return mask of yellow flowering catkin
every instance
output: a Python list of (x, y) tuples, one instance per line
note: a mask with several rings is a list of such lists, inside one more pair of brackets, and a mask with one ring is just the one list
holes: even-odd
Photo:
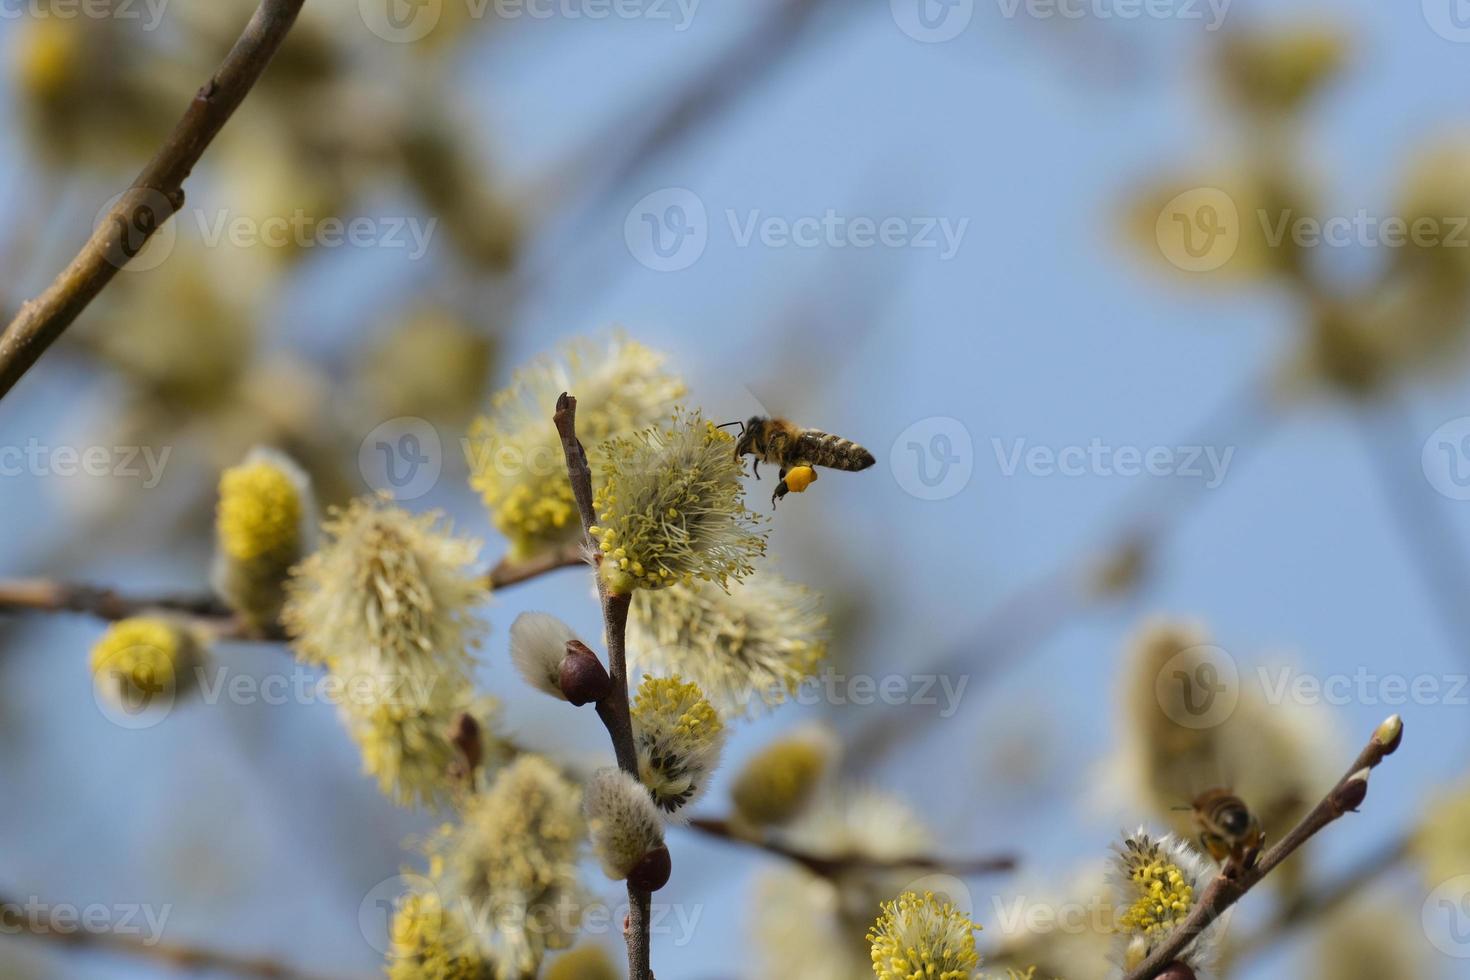
[(974, 933), (979, 927), (965, 914), (928, 891), (922, 895), (911, 891), (883, 905), (879, 917), (868, 934), (873, 970), (879, 980), (970, 980), (980, 961), (975, 945)]
[(729, 579), (742, 579), (754, 572), (753, 560), (764, 553), (765, 540), (755, 515), (744, 506), (743, 467), (734, 454), (734, 442), (730, 435), (696, 413), (675, 413), (670, 423), (606, 443), (602, 485), (596, 492), (595, 505), (600, 523), (591, 530), (602, 553), (601, 574), (610, 591), (628, 595), (636, 589), (659, 589), (700, 580), (725, 586)]
[(125, 619), (110, 626), (93, 647), (90, 656), (90, 667), (95, 683), (117, 703), (131, 709), (143, 709), (158, 703), (168, 703), (194, 681), (194, 671), (200, 655), (196, 642), (180, 625), (166, 618), (145, 616)]
[(632, 723), (639, 764), (639, 775), (658, 807), (674, 814), (699, 798), (707, 788), (722, 751), (725, 733), (721, 719), (697, 686), (676, 677), (666, 678), (645, 677), (632, 706)]
[(649, 427), (670, 412), (685, 390), (682, 382), (664, 370), (665, 356), (620, 336), (604, 343), (582, 338), (564, 345), (556, 358), (544, 356), (516, 373), (509, 387), (493, 396), (491, 412), (473, 423), (467, 445), (472, 487), (479, 492), (498, 530), (510, 541), (512, 558), (522, 558), (575, 539), (581, 530), (552, 413), (559, 393), (570, 392), (578, 398), (578, 434), (588, 453), (595, 482), (602, 474), (601, 443)]
[(230, 606), (259, 628), (276, 624), (285, 600), (285, 581), (292, 565), (303, 557), (312, 535), (311, 526), (315, 516), (307, 477), (290, 459), (271, 450), (255, 449), (240, 466), (225, 470), (220, 478), (216, 522), (217, 549), (211, 578), (216, 591)]

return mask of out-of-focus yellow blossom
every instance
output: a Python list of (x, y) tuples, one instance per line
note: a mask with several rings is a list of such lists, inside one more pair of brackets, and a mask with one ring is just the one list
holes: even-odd
[(485, 739), (490, 739), (498, 714), (498, 704), (493, 698), (476, 696), (468, 682), (451, 674), (437, 676), (411, 671), (397, 674), (335, 673), (332, 678), (342, 684), (342, 719), (361, 750), (364, 772), (377, 778), (380, 790), (400, 805), (421, 805), (440, 808), (464, 795), (482, 770), (495, 767), (501, 754), (482, 745), (482, 756), (472, 773), (453, 737), (460, 714), (469, 714)]
[(435, 674), (467, 675), (473, 664), (471, 650), (483, 629), (472, 609), (485, 598), (485, 585), (471, 567), (479, 550), (477, 542), (451, 537), (438, 514), (413, 515), (381, 498), (364, 497), (332, 512), (323, 526), (325, 544), (292, 572), (283, 620), (292, 636), (297, 654), (306, 663), (323, 664), (343, 672), (394, 675), (419, 667)]
[(575, 938), (585, 900), (576, 873), (586, 832), (580, 790), (544, 759), (533, 755), (523, 755), (500, 772), (487, 790), (466, 800), (461, 824), (442, 833), (429, 847), (430, 858), (442, 868), (441, 891), (444, 903), (475, 925), (468, 935), (469, 946), (480, 956), (495, 963), (497, 980), (516, 980), (536, 973), (549, 951), (567, 948)]
[(510, 540), (512, 558), (523, 558), (574, 539), (582, 532), (565, 465), (563, 450), (552, 419), (557, 397), (564, 391), (578, 397), (577, 432), (588, 453), (594, 484), (602, 478), (602, 442), (640, 430), (669, 414), (685, 386), (664, 368), (665, 356), (619, 336), (605, 343), (581, 338), (562, 347), (559, 357), (544, 357), (516, 372), (509, 387), (493, 396), (491, 413), (472, 424), (467, 450), (473, 487), (480, 493), (498, 530)]
[(1412, 852), (1423, 873), (1425, 880), (1436, 885), (1442, 882), (1470, 872), (1470, 781), (1462, 780), (1459, 784), (1435, 794), (1424, 810), (1421, 822), (1413, 837)]
[(212, 576), (215, 591), (256, 626), (275, 624), (285, 600), (284, 585), (290, 568), (312, 547), (315, 528), (315, 509), (307, 475), (284, 454), (258, 447), (238, 466), (225, 470), (220, 479), (216, 519), (217, 548)]
[(437, 893), (408, 894), (399, 901), (392, 920), (388, 972), (389, 980), (497, 980), (497, 974), (492, 963), (473, 951), (462, 923), (443, 909)]
[(1382, 980), (1386, 978), (1422, 978), (1436, 975), (1429, 963), (1418, 908), (1410, 909), (1397, 896), (1370, 892), (1357, 896), (1346, 908), (1329, 913), (1323, 922), (1315, 923), (1314, 964), (1311, 974), (1317, 980)]
[(446, 308), (428, 307), (416, 311), (372, 342), (359, 366), (357, 382), (364, 408), (380, 420), (410, 415), (457, 426), (467, 421), (481, 402), (495, 359), (496, 344), (492, 337)]
[(47, 158), (66, 161), (69, 167), (85, 164), (106, 168), (134, 165), (156, 146), (158, 131), (166, 129), (178, 91), (165, 65), (147, 49), (127, 19), (116, 17), (78, 17), (73, 7), (69, 17), (64, 10), (48, 10), (12, 23), (10, 62), (22, 116), (37, 149)]
[(836, 738), (825, 729), (813, 726), (771, 743), (746, 762), (736, 777), (731, 788), (731, 796), (737, 816), (747, 824), (758, 827), (783, 825), (798, 817), (815, 796), (837, 752)]
[(676, 672), (694, 682), (721, 711), (732, 715), (747, 714), (781, 703), (817, 672), (828, 650), (828, 621), (817, 593), (768, 571), (758, 570), (742, 581), (730, 581), (727, 590), (712, 582), (696, 581), (659, 590), (636, 591), (629, 615), (628, 644), (632, 662), (646, 670)]
[(1299, 109), (1341, 71), (1351, 51), (1350, 40), (1341, 29), (1328, 22), (1313, 22), (1282, 28), (1270, 28), (1237, 32), (1224, 38), (1219, 49), (1218, 66), (1222, 85), (1227, 95), (1248, 112), (1271, 116), (1290, 113)]
[(970, 917), (928, 891), (922, 895), (910, 891), (885, 904), (867, 937), (870, 944), (873, 971), (880, 980), (970, 980), (981, 962), (975, 947), (974, 932), (980, 928)]
[(714, 770), (718, 765), (725, 738), (724, 726), (718, 714), (705, 698), (697, 685), (685, 682), (680, 677), (660, 678), (644, 677), (631, 709), (634, 741), (637, 749), (640, 777), (659, 808), (672, 815), (696, 801), (707, 789)]
[(621, 980), (622, 975), (607, 952), (601, 946), (582, 945), (556, 958), (546, 970), (545, 980)]
[(90, 656), (90, 667), (95, 684), (117, 703), (130, 710), (145, 709), (156, 704), (166, 704), (193, 686), (202, 655), (198, 643), (182, 625), (164, 617), (140, 616), (120, 620), (109, 627), (93, 646)]
[(1200, 282), (1237, 287), (1275, 277), (1298, 278), (1306, 258), (1298, 237), (1292, 234), (1291, 220), (1313, 213), (1305, 193), (1277, 169), (1241, 165), (1164, 178), (1151, 183), (1132, 196), (1125, 215), (1127, 234), (1139, 253), (1159, 268)]
[(465, 145), (452, 120), (431, 114), (406, 114), (399, 127), (397, 149), (405, 177), (432, 210), (439, 216), (445, 232), (459, 254), (481, 267), (494, 271), (504, 271), (515, 263), (522, 237), (522, 218), (513, 200), (499, 192), (488, 165), (465, 154)]
[(700, 580), (725, 586), (731, 578), (740, 580), (754, 572), (753, 561), (765, 552), (765, 536), (757, 531), (758, 518), (743, 505), (742, 465), (733, 453), (733, 438), (697, 413), (675, 413), (671, 423), (608, 441), (604, 448), (603, 484), (595, 494), (599, 522), (592, 532), (602, 552), (601, 575), (611, 592), (627, 594), (637, 589), (659, 589)]

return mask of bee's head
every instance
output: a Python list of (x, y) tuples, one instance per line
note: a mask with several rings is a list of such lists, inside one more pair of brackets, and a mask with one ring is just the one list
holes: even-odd
[(737, 442), (735, 452), (737, 458), (753, 451), (764, 420), (759, 416), (751, 416), (745, 423), (739, 423), (741, 430)]
[(1243, 805), (1226, 807), (1219, 816), (1219, 823), (1226, 832), (1232, 835), (1243, 835), (1249, 829), (1251, 820), (1248, 812)]

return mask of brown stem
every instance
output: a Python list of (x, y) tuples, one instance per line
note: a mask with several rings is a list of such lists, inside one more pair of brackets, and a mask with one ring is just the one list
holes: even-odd
[[(1252, 868), (1218, 876), (1206, 888), (1189, 916), (1140, 965), (1125, 976), (1123, 980), (1153, 980), (1186, 950), (1190, 943), (1278, 866), (1315, 835), (1348, 812), (1355, 812), (1366, 795), (1368, 773), (1397, 748), (1402, 732), (1402, 723), (1396, 717), (1379, 728), (1347, 772), (1316, 806), (1278, 843), (1266, 851)], [(1391, 738), (1384, 734), (1392, 730)]]
[(37, 920), (36, 916), (27, 913), (25, 904), (0, 896), (0, 922), (6, 934), (22, 934), (64, 946), (92, 951), (117, 953), (148, 959), (179, 971), (225, 971), (242, 976), (283, 980), (324, 980), (317, 975), (292, 968), (269, 958), (246, 956), (171, 943), (153, 942), (138, 936), (109, 931), (91, 931), (80, 928), (62, 930)]
[[(252, 629), (238, 618), (220, 599), (208, 593), (123, 593), (111, 588), (40, 578), (0, 580), (0, 614), (20, 612), (86, 615), (109, 622), (152, 612), (173, 613), (189, 619), (218, 639), (251, 640), (278, 642), (289, 638), (279, 624), (263, 631)], [(582, 564), (582, 550), (579, 542), (520, 562), (501, 562), (483, 577), (483, 582), (492, 590), (523, 584), (556, 570)]]
[[(598, 703), (597, 712), (607, 729), (620, 768), (638, 778), (638, 767), (629, 706), (625, 637), (631, 596), (609, 593), (599, 574), (598, 588), (605, 621), (611, 688), (609, 696)], [(590, 549), (590, 530), (596, 520), (589, 462), (575, 429), (576, 398), (564, 392), (557, 401), (554, 421), (562, 443), (570, 483)], [(630, 980), (653, 980), (650, 962), (650, 893), (628, 884), (629, 912), (625, 935), (628, 952)]]
[(753, 837), (740, 833), (729, 820), (715, 818), (693, 818), (687, 823), (688, 828), (701, 834), (733, 843), (750, 845), (798, 864), (818, 876), (830, 878), (847, 871), (879, 872), (910, 869), (970, 876), (1007, 872), (1016, 869), (1017, 859), (1009, 855), (974, 858), (945, 858), (928, 855), (917, 855), (888, 859), (874, 858), (859, 854), (817, 855), (792, 847), (767, 836)]
[(158, 153), (102, 219), (81, 251), (42, 294), (24, 305), (0, 337), (0, 399), (4, 396), (166, 221), (184, 206), (183, 184), (208, 147), (256, 83), (294, 23), (305, 0), (262, 0), (244, 31), (215, 74), (203, 85)]
[(499, 589), (522, 583), (559, 569), (581, 565), (585, 559), (581, 542), (575, 542), (557, 549), (551, 550), (519, 562), (501, 560), (485, 577), (486, 584), (493, 590)]

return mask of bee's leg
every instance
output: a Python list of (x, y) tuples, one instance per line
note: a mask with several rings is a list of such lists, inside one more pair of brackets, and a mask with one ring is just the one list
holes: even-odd
[(1252, 869), (1256, 864), (1265, 844), (1265, 835), (1262, 833), (1245, 846), (1241, 860), (1242, 867), (1246, 870)]
[(773, 510), (778, 501), (786, 496), (789, 491), (789, 487), (783, 477), (777, 485), (772, 497)]
[(760, 460), (758, 456), (753, 459), (753, 472), (756, 479), (759, 479), (759, 464)]

